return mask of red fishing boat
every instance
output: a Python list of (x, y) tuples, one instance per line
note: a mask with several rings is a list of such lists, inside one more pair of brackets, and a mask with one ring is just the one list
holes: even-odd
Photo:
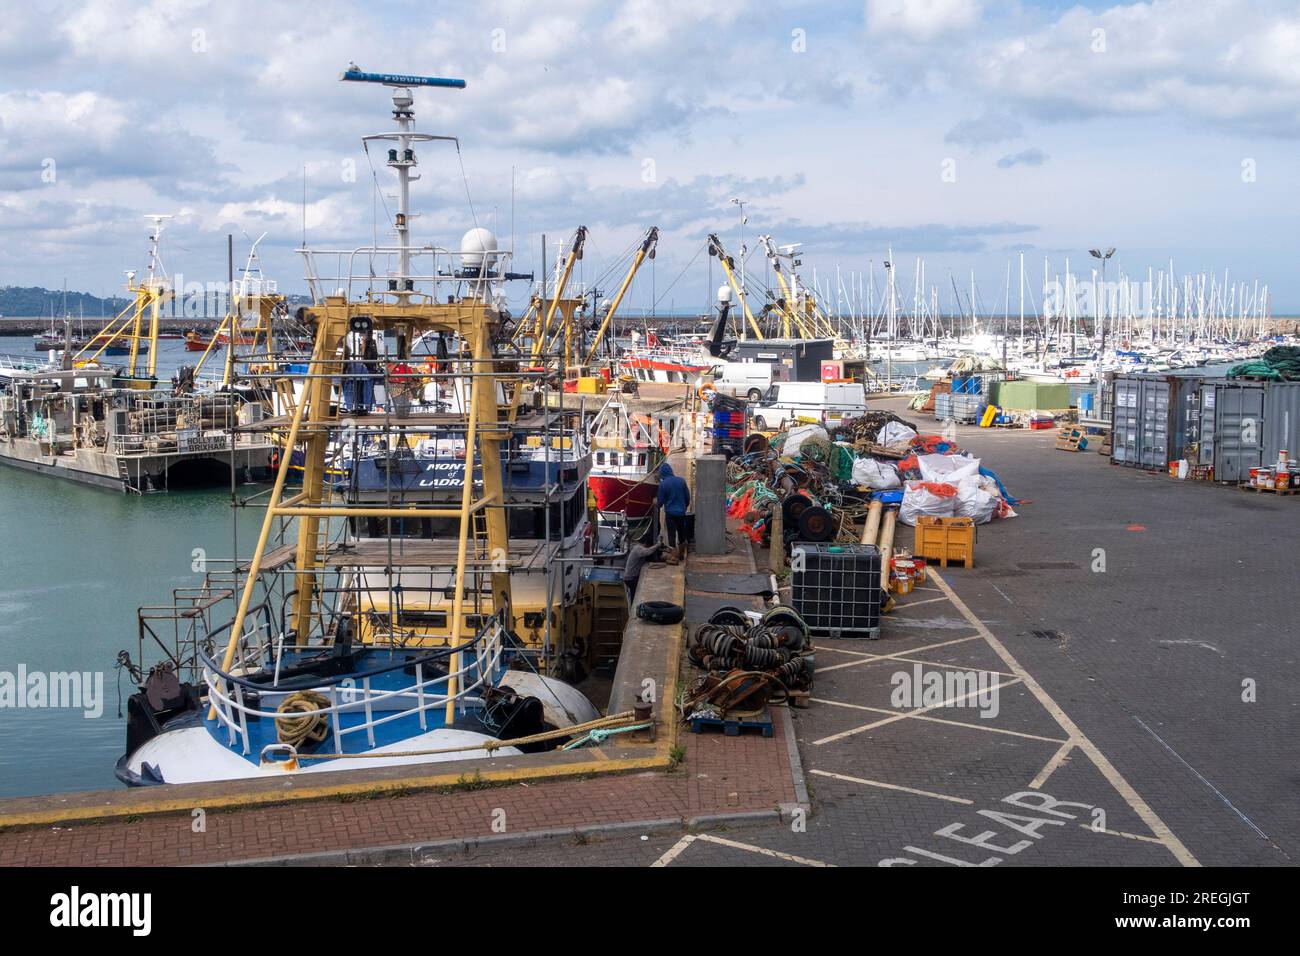
[(624, 395), (614, 390), (606, 403), (592, 420), (589, 433), (593, 461), (587, 482), (599, 512), (624, 515), (629, 519), (643, 518), (651, 511), (658, 490), (659, 466), (665, 459), (677, 434), (680, 418), (677, 405), (640, 414), (630, 411)]

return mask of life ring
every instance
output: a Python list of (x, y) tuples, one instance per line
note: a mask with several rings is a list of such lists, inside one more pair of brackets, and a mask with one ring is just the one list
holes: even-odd
[(710, 395), (718, 393), (716, 387), (711, 383), (702, 383), (697, 390), (697, 395), (700, 400), (707, 403), (711, 401)]

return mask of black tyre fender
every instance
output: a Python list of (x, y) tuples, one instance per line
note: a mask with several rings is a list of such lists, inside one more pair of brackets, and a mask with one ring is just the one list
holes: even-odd
[(660, 625), (670, 625), (680, 623), (684, 617), (684, 607), (672, 603), (660, 601), (645, 601), (638, 604), (636, 611), (638, 618)]

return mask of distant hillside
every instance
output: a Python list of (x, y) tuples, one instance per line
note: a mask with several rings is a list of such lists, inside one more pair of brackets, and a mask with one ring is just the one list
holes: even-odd
[[(52, 308), (56, 317), (62, 317), (64, 310), (64, 290), (51, 290), (39, 287), (0, 286), (0, 316), (49, 316)], [(66, 308), (68, 313), (75, 317), (84, 313), (86, 317), (99, 317), (103, 313), (110, 317), (114, 315), (126, 306), (128, 300), (116, 297), (102, 299), (87, 293), (68, 291), (66, 295)]]

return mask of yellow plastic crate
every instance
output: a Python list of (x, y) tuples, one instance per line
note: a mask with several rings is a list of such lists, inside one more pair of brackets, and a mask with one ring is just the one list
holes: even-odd
[(938, 560), (943, 568), (951, 562), (961, 562), (967, 567), (974, 567), (975, 524), (972, 517), (941, 517), (923, 516), (918, 518), (915, 530), (914, 553), (929, 560)]

